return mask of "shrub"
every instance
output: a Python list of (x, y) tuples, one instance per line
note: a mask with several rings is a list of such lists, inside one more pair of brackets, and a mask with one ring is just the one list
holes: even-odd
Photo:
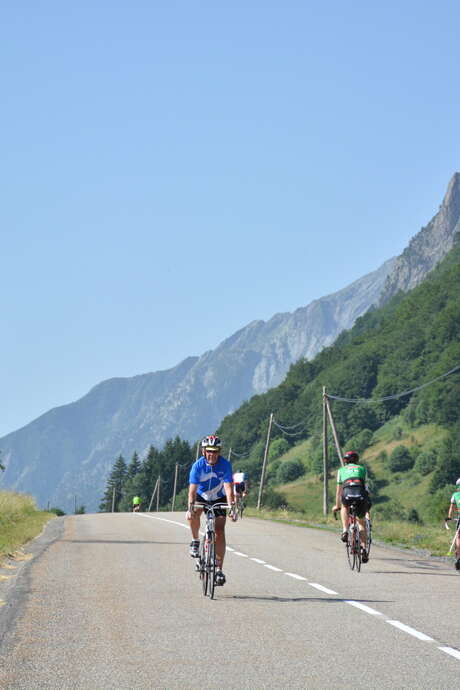
[(289, 450), (290, 446), (288, 442), (285, 438), (276, 438), (271, 442), (268, 456), (269, 460), (273, 460), (278, 458)]
[(288, 482), (293, 481), (305, 473), (305, 469), (303, 463), (298, 459), (293, 459), (285, 462), (280, 465), (277, 472), (277, 479), (279, 483), (284, 483)]
[(261, 503), (264, 508), (277, 509), (287, 504), (287, 500), (285, 496), (281, 493), (276, 491), (269, 487), (264, 490), (262, 497)]
[(418, 456), (415, 462), (415, 468), (417, 472), (424, 476), (428, 474), (435, 469), (437, 457), (435, 451), (431, 449), (431, 450), (422, 451)]
[(398, 445), (393, 451), (390, 456), (388, 465), (391, 471), (395, 472), (406, 471), (413, 467), (414, 461), (408, 448), (402, 445)]

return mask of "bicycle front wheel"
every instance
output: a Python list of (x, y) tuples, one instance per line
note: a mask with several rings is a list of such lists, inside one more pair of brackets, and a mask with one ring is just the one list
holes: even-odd
[(199, 571), (202, 587), (203, 595), (206, 596), (207, 594), (209, 576), (206, 565), (206, 556), (207, 552), (206, 543), (205, 537), (203, 536), (200, 542), (199, 561)]
[(214, 535), (208, 546), (208, 577), (208, 594), (211, 599), (214, 599), (215, 578), (216, 565), (215, 560), (215, 546)]
[(355, 564), (354, 560), (353, 547), (353, 533), (351, 525), (348, 530), (347, 535), (346, 549), (348, 562), (351, 569), (353, 570)]

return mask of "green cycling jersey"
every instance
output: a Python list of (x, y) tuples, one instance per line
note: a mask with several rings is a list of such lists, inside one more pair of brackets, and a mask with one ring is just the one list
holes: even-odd
[(133, 499), (133, 505), (140, 505), (141, 501), (140, 497), (139, 496), (135, 496)]
[(359, 479), (363, 485), (366, 483), (367, 477), (367, 472), (365, 467), (360, 464), (355, 464), (349, 463), (339, 468), (337, 476), (337, 484), (342, 484), (348, 481), (352, 481), (354, 479)]
[(452, 504), (456, 505), (457, 511), (457, 513), (460, 517), (460, 491), (456, 491), (452, 496), (451, 500), (451, 504)]

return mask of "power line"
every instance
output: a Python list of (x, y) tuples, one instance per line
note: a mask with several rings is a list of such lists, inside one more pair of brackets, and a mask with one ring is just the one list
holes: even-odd
[(332, 395), (328, 393), (326, 397), (339, 401), (349, 403), (364, 403), (371, 404), (378, 403), (400, 398), (409, 395), (422, 389), (450, 375), (460, 369), (460, 363), (447, 372), (423, 384), (412, 389), (388, 396), (377, 399), (351, 398), (346, 398)]

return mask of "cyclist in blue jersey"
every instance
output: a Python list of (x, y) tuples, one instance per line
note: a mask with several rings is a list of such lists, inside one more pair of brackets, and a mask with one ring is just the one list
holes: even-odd
[[(213, 504), (225, 502), (230, 506), (233, 502), (233, 475), (231, 463), (220, 455), (221, 442), (218, 436), (211, 435), (203, 439), (202, 446), (204, 453), (192, 466), (190, 471), (188, 501), (189, 508), (186, 515), (192, 534), (192, 541), (190, 545), (190, 555), (196, 559), (199, 555), (199, 537), (200, 521), (202, 510)], [(216, 537), (216, 574), (215, 585), (221, 585), (225, 584), (225, 576), (222, 570), (226, 547), (225, 534), (226, 513), (224, 509), (215, 509), (216, 519), (215, 523)], [(203, 509), (193, 507), (195, 503), (203, 504)], [(232, 512), (232, 519), (235, 519)]]

